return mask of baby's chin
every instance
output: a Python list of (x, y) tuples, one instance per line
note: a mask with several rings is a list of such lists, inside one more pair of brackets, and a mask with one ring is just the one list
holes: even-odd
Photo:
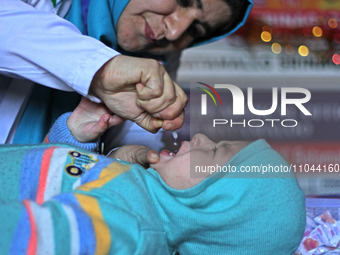
[(152, 168), (157, 171), (156, 168), (157, 168), (157, 164), (150, 164), (150, 168)]
[(150, 168), (152, 168), (158, 172), (161, 171), (162, 167), (163, 169), (164, 167), (165, 166), (167, 161), (166, 161), (160, 157), (160, 160), (156, 163), (152, 164), (154, 163), (150, 163)]
[(161, 172), (164, 167), (164, 161), (163, 164), (160, 158), (160, 161), (158, 163), (154, 164), (150, 164), (150, 168), (153, 168), (155, 171), (160, 172)]

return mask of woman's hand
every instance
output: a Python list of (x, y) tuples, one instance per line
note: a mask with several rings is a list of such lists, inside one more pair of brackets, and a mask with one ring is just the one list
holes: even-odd
[(187, 98), (183, 90), (174, 82), (173, 82), (163, 66), (159, 64), (156, 60), (131, 57), (120, 55), (107, 62), (96, 74), (92, 82), (91, 87), (92, 92), (101, 99), (110, 110), (124, 119), (132, 120), (145, 129), (151, 132), (156, 132), (161, 128), (168, 130), (178, 129), (182, 126), (184, 119), (184, 108), (187, 103)]

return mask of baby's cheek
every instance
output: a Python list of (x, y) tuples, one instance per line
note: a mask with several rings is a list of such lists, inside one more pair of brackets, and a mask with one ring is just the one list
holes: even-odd
[(196, 185), (204, 179), (200, 178), (192, 178), (190, 175), (190, 169), (191, 168), (187, 167), (185, 169), (181, 168), (177, 168), (176, 170), (172, 170), (166, 177), (165, 175), (165, 182), (171, 187), (179, 190), (188, 189)]
[(156, 164), (152, 164), (151, 167), (155, 169), (159, 174), (165, 183), (170, 187), (176, 189), (186, 189), (196, 185), (197, 178), (190, 178), (190, 160), (188, 155), (182, 155), (175, 158), (171, 158), (173, 159), (164, 161), (164, 157), (161, 156), (160, 162)]
[(159, 167), (159, 163), (157, 168), (154, 164), (153, 168), (157, 171), (164, 182), (165, 183), (170, 187), (174, 189), (181, 190), (188, 189), (194, 186), (195, 186), (207, 178), (204, 177), (202, 178), (195, 178), (190, 176), (190, 174), (189, 167), (184, 170), (185, 169), (177, 168), (163, 167)]

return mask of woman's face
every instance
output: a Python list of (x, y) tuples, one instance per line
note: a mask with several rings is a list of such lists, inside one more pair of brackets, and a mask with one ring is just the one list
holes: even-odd
[(195, 39), (209, 35), (217, 28), (228, 21), (230, 14), (230, 10), (227, 4), (222, 0), (130, 0), (120, 17), (117, 24), (117, 31), (118, 45), (126, 51), (135, 52), (147, 52), (157, 54), (162, 54), (183, 49), (189, 46)]
[(177, 189), (186, 189), (194, 186), (209, 176), (209, 172), (200, 178), (190, 178), (190, 167), (201, 166), (216, 166), (216, 164), (222, 167), (238, 152), (250, 143), (249, 142), (243, 141), (222, 141), (217, 144), (204, 135), (200, 134), (196, 134), (190, 142), (184, 141), (176, 155), (166, 150), (160, 151), (160, 161), (156, 164), (151, 165), (160, 175), (165, 182), (171, 187)]

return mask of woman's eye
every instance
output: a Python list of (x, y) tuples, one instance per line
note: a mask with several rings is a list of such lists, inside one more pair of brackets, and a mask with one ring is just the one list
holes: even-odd
[(191, 6), (192, 2), (192, 0), (177, 0), (177, 3), (183, 7), (187, 7)]
[(188, 30), (187, 31), (190, 36), (194, 38), (202, 37), (204, 35), (204, 31), (201, 31), (204, 29), (200, 28), (200, 25), (195, 22), (188, 28)]

